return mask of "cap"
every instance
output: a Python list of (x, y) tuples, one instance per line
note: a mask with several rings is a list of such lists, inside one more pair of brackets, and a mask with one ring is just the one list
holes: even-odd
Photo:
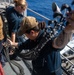
[(38, 22), (35, 17), (29, 16), (28, 16), (24, 18), (23, 19), (21, 23), (21, 25), (19, 29), (18, 34), (19, 36), (23, 35), (26, 31), (31, 29), (37, 26), (38, 24)]
[(26, 0), (13, 0), (14, 2), (15, 3), (19, 5), (26, 5)]

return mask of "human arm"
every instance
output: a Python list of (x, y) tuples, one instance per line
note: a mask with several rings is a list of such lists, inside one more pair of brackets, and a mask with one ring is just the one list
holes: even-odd
[(9, 45), (9, 46), (17, 48), (21, 50), (22, 49), (30, 49), (30, 48), (32, 44), (30, 41), (31, 40), (27, 40), (23, 42), (13, 42), (9, 39), (7, 39), (7, 41)]
[(16, 40), (17, 35), (16, 34), (18, 30), (19, 26), (20, 22), (19, 24), (19, 19), (18, 19), (14, 17), (15, 15), (13, 13), (13, 18), (11, 20), (12, 25), (11, 34), (11, 39), (14, 43)]
[(53, 47), (56, 48), (64, 48), (70, 40), (72, 36), (72, 35), (74, 32), (74, 11), (70, 11), (72, 12), (68, 13), (67, 21), (70, 23), (65, 27), (64, 31), (59, 35), (59, 36), (54, 39), (53, 43)]
[(7, 42), (10, 46), (18, 48), (18, 44), (20, 44), (18, 42), (14, 42), (9, 39), (7, 39)]
[[(74, 31), (70, 30), (68, 32), (68, 27), (69, 27), (71, 26), (69, 26), (65, 28), (61, 33), (59, 36), (54, 39), (52, 44), (54, 48), (58, 48), (61, 49), (65, 47), (71, 39), (73, 32)], [(69, 29), (70, 29), (71, 28), (69, 28)]]
[(20, 26), (21, 21), (20, 20), (16, 15), (16, 19), (13, 15), (13, 19), (15, 20), (12, 20), (12, 25), (13, 23), (12, 27), (13, 25), (11, 32), (11, 39), (14, 43), (16, 40), (17, 37), (18, 39), (17, 35), (17, 32)]
[(12, 32), (11, 36), (11, 40), (14, 42), (15, 42), (16, 34)]

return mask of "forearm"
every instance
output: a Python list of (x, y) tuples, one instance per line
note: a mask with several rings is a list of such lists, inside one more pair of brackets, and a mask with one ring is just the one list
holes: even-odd
[(58, 37), (54, 39), (53, 43), (53, 47), (56, 48), (60, 48), (60, 49), (65, 47), (67, 45), (71, 38), (73, 33), (71, 32), (73, 31), (68, 32), (70, 31), (67, 32), (67, 30), (64, 30)]
[(13, 33), (12, 32), (11, 37), (12, 42), (15, 42), (16, 35), (17, 34)]

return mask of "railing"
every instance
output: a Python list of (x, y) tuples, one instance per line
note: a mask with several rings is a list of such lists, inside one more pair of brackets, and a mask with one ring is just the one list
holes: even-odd
[[(63, 70), (65, 71), (67, 75), (74, 75), (74, 61), (71, 60), (74, 60), (74, 48), (69, 45), (65, 46), (69, 48), (69, 50), (65, 51), (62, 55), (60, 52), (61, 56), (63, 65), (64, 63), (65, 65), (66, 66), (62, 66)], [(50, 19), (46, 17), (41, 14), (40, 14), (37, 12), (36, 12), (33, 10), (29, 8), (26, 9), (30, 11), (30, 12), (35, 14), (42, 18), (46, 19), (48, 22)], [(8, 2), (11, 3), (11, 0), (4, 0), (4, 2)], [(64, 48), (63, 50), (65, 50)], [(70, 58), (70, 56), (71, 56), (71, 57)], [(27, 63), (26, 62), (26, 64), (27, 64)], [(68, 67), (68, 68), (67, 69), (67, 67)], [(31, 71), (31, 68), (30, 69)]]

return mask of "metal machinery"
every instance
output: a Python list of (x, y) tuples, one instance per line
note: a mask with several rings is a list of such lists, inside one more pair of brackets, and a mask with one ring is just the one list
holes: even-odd
[[(73, 46), (74, 42), (74, 35), (72, 39), (69, 43), (68, 43), (64, 49), (60, 51), (60, 53), (62, 60), (62, 66), (61, 64), (63, 71), (63, 75), (74, 75), (74, 44)], [(66, 4), (63, 4), (61, 8), (60, 9), (56, 3), (53, 3), (52, 5), (52, 9), (54, 13), (54, 15), (53, 13), (54, 18), (58, 16), (62, 16), (62, 20), (63, 19), (67, 16), (62, 15), (62, 11), (60, 11), (65, 9), (66, 12), (66, 8), (69, 12), (70, 11), (72, 10), (70, 6)], [(6, 6), (10, 5), (14, 5), (12, 3), (12, 0), (1, 0), (3, 1), (0, 0), (0, 6), (1, 10), (2, 8), (6, 8)], [(45, 20), (50, 21), (50, 19), (42, 15), (37, 12), (34, 11), (29, 8), (27, 8), (28, 12), (29, 10), (30, 12), (35, 14), (36, 15), (37, 15)], [(31, 62), (29, 62), (24, 60), (25, 63), (27, 67), (30, 71), (31, 73), (32, 67)], [(72, 6), (74, 4), (74, 0), (72, 2)], [(63, 20), (59, 22), (61, 26), (61, 22), (63, 22)], [(1, 6), (2, 6), (3, 7), (1, 7)]]

